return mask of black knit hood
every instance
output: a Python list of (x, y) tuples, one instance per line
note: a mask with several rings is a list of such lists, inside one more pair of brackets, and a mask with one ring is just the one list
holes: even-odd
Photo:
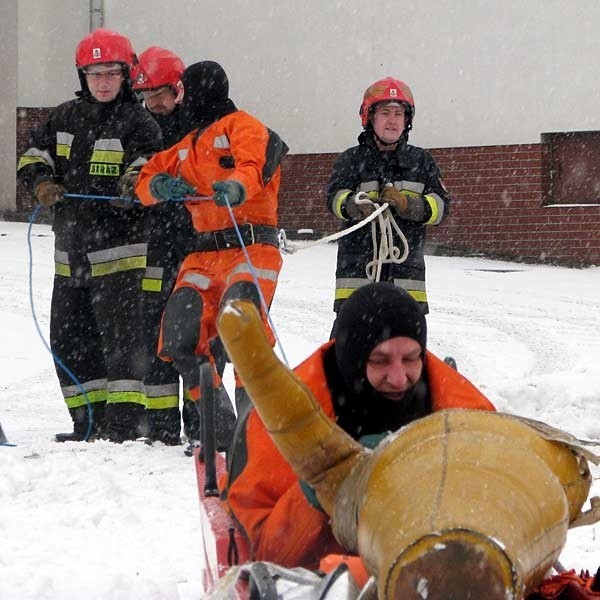
[(395, 430), (406, 424), (431, 412), (431, 403), (426, 383), (425, 366), (421, 378), (401, 402), (389, 400), (372, 387), (366, 376), (367, 360), (373, 349), (380, 343), (397, 336), (408, 337), (418, 342), (424, 355), (426, 350), (427, 332), (425, 317), (417, 302), (404, 290), (392, 284), (384, 282), (369, 284), (358, 289), (343, 304), (337, 317), (335, 342), (325, 362), (327, 376), (339, 425), (357, 440), (363, 435)]
[(202, 129), (223, 117), (237, 110), (236, 106), (229, 98), (229, 81), (224, 69), (217, 63), (213, 61), (201, 61), (187, 67), (182, 76), (184, 91), (182, 106), (183, 112), (182, 117), (190, 129)]
[(427, 330), (425, 317), (417, 302), (404, 290), (390, 283), (381, 282), (366, 285), (355, 291), (342, 305), (336, 323), (336, 361), (341, 374), (347, 386), (355, 392), (360, 393), (369, 385), (366, 376), (366, 364), (371, 351), (379, 344), (394, 337), (403, 336), (417, 340), (424, 354), (426, 346)]

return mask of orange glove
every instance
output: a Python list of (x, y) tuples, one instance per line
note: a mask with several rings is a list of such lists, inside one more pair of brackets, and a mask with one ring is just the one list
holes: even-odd
[(406, 190), (398, 190), (392, 187), (386, 187), (381, 195), (382, 201), (386, 202), (398, 212), (402, 212), (406, 211), (409, 201), (409, 194), (414, 194), (413, 192), (409, 192)]
[(35, 186), (34, 193), (37, 200), (45, 207), (50, 207), (64, 199), (65, 187), (50, 180), (44, 180)]

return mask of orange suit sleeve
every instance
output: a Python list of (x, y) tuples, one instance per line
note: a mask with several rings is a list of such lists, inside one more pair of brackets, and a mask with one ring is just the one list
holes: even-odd
[(175, 177), (179, 176), (180, 154), (181, 150), (188, 147), (188, 140), (191, 134), (189, 134), (175, 145), (163, 151), (156, 153), (142, 168), (138, 177), (135, 190), (136, 195), (144, 206), (153, 206), (161, 201), (153, 196), (150, 190), (150, 183), (153, 177), (160, 173), (165, 173)]
[(265, 560), (289, 567), (303, 566), (313, 570), (325, 554), (342, 551), (331, 533), (328, 515), (309, 504), (301, 489), (297, 478), (270, 438), (256, 411), (251, 411), (246, 427), (247, 451), (247, 461), (241, 473), (230, 483), (227, 496), (229, 506), (237, 520), (244, 530), (250, 542), (253, 560)]

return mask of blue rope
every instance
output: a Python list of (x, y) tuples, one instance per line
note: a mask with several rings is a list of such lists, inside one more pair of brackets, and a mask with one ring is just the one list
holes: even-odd
[[(83, 194), (65, 193), (63, 197), (68, 198), (85, 199), (106, 201), (117, 200), (126, 200), (136, 204), (142, 204), (139, 200), (134, 198), (117, 196), (111, 196), (93, 195)], [(171, 199), (167, 202), (184, 202), (189, 201), (193, 202), (197, 201), (212, 200), (212, 196), (187, 196), (181, 198)]]
[(32, 227), (36, 217), (42, 207), (41, 205), (35, 208), (32, 213), (29, 222), (27, 238), (29, 253), (29, 292), (30, 306), (33, 319), (37, 332), (43, 344), (52, 356), (55, 362), (72, 380), (78, 387), (82, 393), (87, 404), (88, 418), (88, 427), (83, 441), (88, 441), (92, 431), (93, 423), (93, 407), (83, 386), (77, 378), (72, 372), (52, 350), (45, 338), (39, 324), (35, 311), (33, 292), (33, 254), (31, 240)]
[(140, 200), (125, 197), (115, 196), (91, 195), (85, 194), (65, 193), (63, 196), (66, 198), (71, 198), (88, 199), (109, 201), (114, 200), (126, 200), (130, 201), (134, 203), (140, 203)]
[(227, 198), (226, 199), (226, 205), (230, 215), (234, 228), (252, 275), (253, 280), (257, 288), (262, 306), (270, 326), (283, 357), (285, 363), (289, 370), (290, 365), (271, 318), (270, 312), (269, 310), (258, 281), (258, 277), (255, 269), (251, 261), (245, 244), (244, 243), (233, 213), (231, 206)]

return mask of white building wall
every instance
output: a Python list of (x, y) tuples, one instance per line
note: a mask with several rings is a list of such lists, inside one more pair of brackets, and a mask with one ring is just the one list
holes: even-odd
[[(161, 45), (179, 53), (187, 63), (205, 59), (218, 60), (230, 75), (231, 96), (238, 106), (255, 114), (284, 137), (293, 153), (337, 152), (354, 143), (360, 128), (358, 109), (365, 87), (378, 78), (393, 75), (410, 83), (417, 106), (412, 142), (427, 147), (442, 147), (540, 142), (540, 132), (600, 129), (597, 65), (600, 54), (600, 2), (596, 0), (466, 0), (370, 0), (277, 0), (178, 0), (169, 4), (162, 0), (104, 0), (105, 26), (129, 35), (138, 53), (150, 45)], [(49, 106), (70, 98), (78, 83), (73, 64), (75, 45), (89, 28), (89, 2), (72, 0), (19, 0), (18, 47), (18, 105), (23, 106)]]

